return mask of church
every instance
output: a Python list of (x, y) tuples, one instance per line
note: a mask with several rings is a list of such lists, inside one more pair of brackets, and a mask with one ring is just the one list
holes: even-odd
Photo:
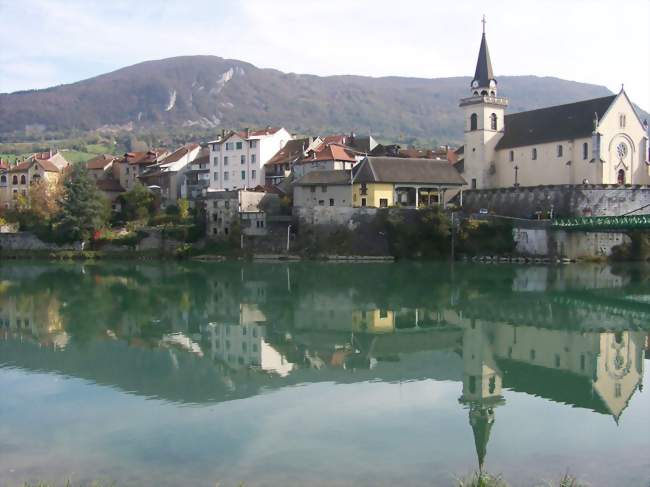
[(647, 121), (642, 121), (624, 90), (615, 95), (506, 115), (508, 99), (498, 94), (498, 84), (493, 72), (485, 31), (485, 22), (478, 59), (469, 97), (459, 100), (465, 118), (463, 160), (459, 168), (471, 189), (485, 189), (523, 187), (546, 185), (645, 185), (650, 184), (650, 169)]

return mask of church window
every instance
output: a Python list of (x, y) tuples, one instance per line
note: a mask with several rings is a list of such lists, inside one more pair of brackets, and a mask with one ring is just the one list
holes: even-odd
[(493, 395), (496, 389), (496, 380), (495, 376), (491, 376), (489, 380), (489, 393)]
[(490, 117), (491, 123), (491, 130), (497, 130), (497, 115), (494, 113), (492, 113)]
[(587, 160), (588, 158), (588, 143), (586, 142), (584, 143), (583, 144), (582, 150), (583, 154), (583, 160)]
[(562, 157), (563, 155), (563, 147), (561, 144), (557, 146), (557, 157)]
[(532, 151), (532, 160), (537, 160), (537, 148), (533, 148)]
[(622, 384), (618, 383), (616, 384), (615, 385), (615, 397), (617, 398), (621, 397), (621, 385)]
[(625, 128), (626, 126), (626, 116), (623, 114), (621, 114), (619, 118), (619, 122), (620, 128)]
[(477, 130), (478, 126), (478, 115), (475, 113), (473, 113), (470, 118), (470, 130)]
[(473, 178), (471, 181), (471, 187), (472, 189), (476, 189), (477, 187), (477, 182), (476, 178)]
[(626, 181), (625, 182), (626, 178), (625, 171), (624, 169), (620, 169), (618, 172), (617, 179), (618, 184), (620, 185), (624, 185)]
[(509, 160), (510, 162), (514, 162), (514, 152), (515, 151), (511, 150), (509, 152)]

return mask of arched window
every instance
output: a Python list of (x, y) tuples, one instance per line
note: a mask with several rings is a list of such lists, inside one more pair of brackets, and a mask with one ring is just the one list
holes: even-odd
[(12, 179), (12, 184), (17, 185), (18, 183), (18, 179), (17, 175), (14, 175)]
[(497, 115), (494, 113), (492, 113), (490, 117), (491, 123), (491, 129), (496, 131), (497, 129)]
[(0, 182), (3, 183), (7, 183), (7, 179), (6, 175), (2, 175), (0, 178)]
[(490, 394), (494, 394), (496, 387), (496, 380), (495, 376), (491, 376), (489, 380), (489, 392)]
[(626, 181), (626, 176), (625, 171), (624, 169), (620, 169), (618, 172), (617, 180), (619, 185), (624, 185)]
[(583, 144), (582, 150), (583, 154), (583, 160), (587, 160), (588, 158), (588, 143), (586, 142), (584, 143)]
[(20, 184), (26, 184), (26, 177), (25, 175), (21, 175), (20, 182)]
[(482, 92), (481, 90), (481, 95), (483, 96), (487, 96), (488, 94), (487, 90), (483, 90)]
[(532, 150), (532, 160), (537, 160), (537, 150), (538, 149), (534, 148)]
[(478, 124), (478, 117), (476, 113), (473, 113), (470, 118), (470, 130), (477, 130)]

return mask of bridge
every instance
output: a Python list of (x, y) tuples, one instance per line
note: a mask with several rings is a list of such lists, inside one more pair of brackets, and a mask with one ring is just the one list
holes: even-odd
[(584, 217), (564, 218), (555, 220), (551, 223), (551, 227), (558, 230), (577, 231), (635, 230), (640, 229), (650, 229), (650, 215), (627, 215), (625, 216), (610, 216)]

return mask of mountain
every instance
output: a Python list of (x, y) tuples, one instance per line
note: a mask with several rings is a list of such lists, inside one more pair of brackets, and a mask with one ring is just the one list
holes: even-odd
[[(39, 90), (0, 94), (0, 132), (5, 138), (12, 134), (83, 131), (105, 128), (160, 129), (172, 132), (189, 127), (210, 129), (269, 125), (282, 126), (299, 133), (347, 132), (370, 133), (381, 138), (399, 140), (401, 136), (446, 142), (459, 141), (462, 137), (462, 114), (457, 101), (468, 94), (470, 77), (430, 79), (395, 77), (332, 76), (324, 77), (280, 72), (272, 69), (260, 69), (248, 63), (211, 56), (187, 56), (145, 62), (76, 83)], [(502, 76), (498, 78), (500, 94), (510, 97), (508, 113), (608, 95), (610, 91), (605, 87), (547, 77), (523, 76)]]

